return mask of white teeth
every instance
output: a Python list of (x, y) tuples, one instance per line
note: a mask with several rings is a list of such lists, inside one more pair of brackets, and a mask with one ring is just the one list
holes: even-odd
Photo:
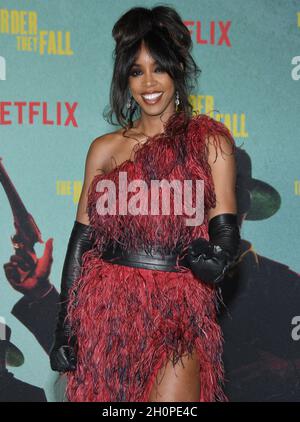
[(162, 95), (162, 91), (161, 93), (150, 94), (146, 95), (142, 95), (142, 97), (148, 100), (152, 100), (157, 98)]

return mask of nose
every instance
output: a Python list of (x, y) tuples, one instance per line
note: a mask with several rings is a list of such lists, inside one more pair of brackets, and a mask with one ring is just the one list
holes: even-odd
[(150, 71), (145, 71), (143, 81), (144, 85), (147, 87), (151, 86), (156, 84), (156, 82), (154, 74), (149, 70)]

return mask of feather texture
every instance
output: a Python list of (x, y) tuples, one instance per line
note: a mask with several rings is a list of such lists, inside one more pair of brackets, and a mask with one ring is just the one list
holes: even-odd
[[(120, 243), (128, 250), (137, 251), (140, 247), (150, 251), (154, 248), (163, 254), (178, 252), (183, 257), (190, 242), (198, 237), (208, 238), (207, 210), (215, 205), (215, 197), (211, 172), (207, 160), (206, 138), (211, 136), (218, 150), (220, 135), (226, 136), (235, 145), (229, 131), (223, 124), (203, 114), (194, 116), (190, 120), (188, 126), (184, 126), (184, 116), (177, 112), (168, 120), (163, 134), (148, 138), (147, 142), (136, 151), (134, 162), (128, 160), (106, 175), (97, 175), (91, 183), (88, 199), (88, 211), (95, 241), (93, 248), (83, 255), (81, 273), (73, 287), (68, 312), (69, 319), (78, 341), (77, 371), (68, 373), (67, 395), (68, 401), (147, 401), (158, 370), (169, 359), (176, 364), (185, 353), (191, 354), (195, 347), (202, 367), (199, 374), (201, 389), (199, 401), (228, 401), (222, 389), (224, 377), (222, 358), (222, 333), (217, 321), (216, 312), (220, 298), (218, 289), (196, 278), (188, 268), (178, 267), (180, 272), (167, 272), (124, 266), (106, 262), (100, 256), (108, 245)], [(149, 187), (151, 180), (204, 180), (204, 206), (205, 210), (203, 224), (196, 226), (186, 226), (185, 221), (187, 214), (155, 215), (98, 215), (97, 202), (102, 193), (97, 191), (98, 182), (107, 178), (118, 186), (118, 178), (121, 171), (127, 172), (127, 180), (143, 179)], [(116, 205), (122, 199), (116, 189)], [(171, 212), (175, 196), (171, 194)], [(134, 192), (128, 195), (129, 202)], [(150, 190), (145, 193), (149, 199)], [(195, 200), (193, 190), (193, 205)]]

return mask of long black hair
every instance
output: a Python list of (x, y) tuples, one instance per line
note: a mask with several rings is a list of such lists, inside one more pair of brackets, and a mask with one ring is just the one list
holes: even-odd
[[(160, 5), (151, 9), (142, 7), (133, 7), (120, 17), (113, 27), (112, 34), (116, 44), (113, 54), (114, 62), (113, 75), (110, 90), (110, 103), (108, 111), (104, 111), (103, 116), (110, 124), (129, 128), (133, 127), (133, 117), (139, 117), (140, 109), (136, 101), (130, 109), (126, 107), (129, 97), (128, 81), (131, 67), (138, 55), (142, 42), (144, 43), (151, 56), (157, 61), (158, 65), (168, 73), (174, 82), (175, 88), (178, 92), (180, 101), (178, 111), (183, 113), (189, 119), (193, 113), (193, 109), (188, 99), (189, 93), (198, 84), (197, 79), (201, 72), (191, 55), (192, 41), (190, 33), (177, 12), (172, 7)], [(117, 122), (112, 121), (114, 115)]]

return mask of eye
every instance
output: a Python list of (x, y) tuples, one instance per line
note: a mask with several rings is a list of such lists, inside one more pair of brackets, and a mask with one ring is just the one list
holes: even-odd
[[(141, 70), (135, 69), (137, 70), (133, 70), (130, 72), (130, 76), (131, 76), (135, 77), (138, 76), (139, 73), (141, 73)], [(164, 73), (165, 71), (164, 69), (158, 66), (158, 67), (155, 68), (155, 72)]]
[(138, 70), (133, 70), (130, 72), (130, 76), (136, 76), (137, 73), (141, 71)]

